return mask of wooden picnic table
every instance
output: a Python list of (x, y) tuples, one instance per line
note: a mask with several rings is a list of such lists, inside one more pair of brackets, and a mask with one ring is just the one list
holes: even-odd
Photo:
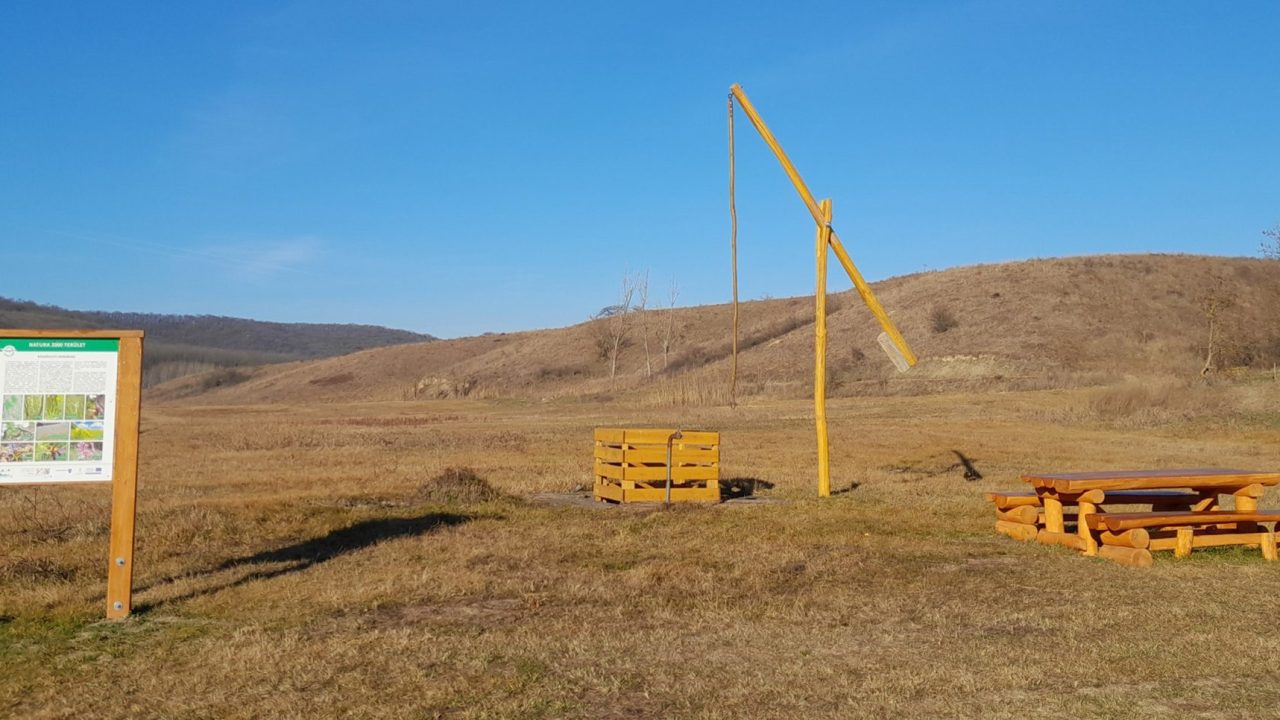
[(1023, 474), (1022, 480), (1032, 484), (1036, 489), (1049, 488), (1060, 493), (1080, 493), (1090, 490), (1135, 490), (1180, 489), (1202, 490), (1213, 489), (1235, 489), (1256, 484), (1267, 486), (1280, 484), (1280, 472), (1265, 472), (1236, 469), (1208, 468), (1191, 469), (1097, 471), (1069, 473)]
[[(1163, 547), (1164, 537), (1151, 541), (1143, 527), (1186, 526), (1177, 530), (1177, 540), (1168, 540), (1180, 555), (1189, 553), (1193, 542), (1200, 546), (1227, 544), (1225, 536), (1193, 538), (1192, 525), (1255, 529), (1256, 521), (1275, 520), (1258, 511), (1258, 501), (1266, 487), (1280, 484), (1280, 473), (1221, 468), (1098, 471), (1067, 473), (1031, 473), (1021, 478), (1032, 486), (1043, 507), (1043, 530), (1038, 538), (1043, 542), (1065, 545), (1091, 555), (1103, 554), (1121, 562), (1142, 565), (1151, 563), (1149, 549)], [(1123, 533), (1115, 533), (1119, 525), (1100, 522), (1102, 504), (1109, 501), (1113, 504), (1144, 504), (1172, 506), (1173, 511), (1130, 514)], [(1275, 556), (1274, 538), (1269, 531), (1236, 533), (1230, 537), (1241, 542), (1259, 542), (1268, 558)], [(1076, 533), (1066, 533), (1063, 505), (1076, 506)], [(1233, 514), (1221, 512), (1218, 496), (1230, 493), (1234, 499)]]

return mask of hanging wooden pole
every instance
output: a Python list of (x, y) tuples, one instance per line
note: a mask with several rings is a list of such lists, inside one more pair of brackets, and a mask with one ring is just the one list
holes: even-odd
[(820, 208), (823, 222), (817, 230), (816, 251), (816, 282), (815, 301), (816, 309), (815, 332), (815, 362), (814, 395), (818, 458), (818, 497), (828, 497), (831, 493), (828, 431), (826, 413), (826, 349), (827, 341), (826, 318), (826, 277), (828, 249), (831, 237), (832, 203), (830, 199), (822, 200)]
[(737, 356), (738, 352), (739, 318), (738, 277), (737, 264), (737, 225), (735, 191), (735, 155), (733, 97), (731, 93), (728, 98), (729, 181), (729, 206), (731, 217), (732, 288), (733, 316), (731, 370), (729, 400), (731, 408), (736, 405)]

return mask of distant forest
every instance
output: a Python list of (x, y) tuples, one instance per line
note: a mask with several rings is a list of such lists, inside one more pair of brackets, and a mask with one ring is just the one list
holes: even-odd
[(175, 315), (71, 310), (27, 301), (0, 298), (0, 327), (31, 329), (60, 328), (93, 328), (142, 329), (146, 334), (144, 362), (144, 385), (149, 386), (187, 375), (214, 370), (341, 355), (369, 348), (434, 340), (434, 336), (372, 325), (344, 324), (279, 323), (209, 315)]

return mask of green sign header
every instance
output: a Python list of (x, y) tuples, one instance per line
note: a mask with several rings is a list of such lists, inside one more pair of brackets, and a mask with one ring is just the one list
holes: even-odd
[(85, 338), (81, 339), (71, 338), (0, 338), (0, 352), (5, 352), (12, 348), (17, 352), (119, 352), (119, 340), (112, 338)]

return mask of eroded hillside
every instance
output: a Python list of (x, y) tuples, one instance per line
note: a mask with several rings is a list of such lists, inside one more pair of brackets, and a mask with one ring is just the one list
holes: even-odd
[[(834, 395), (889, 394), (994, 388), (1056, 387), (1107, 382), (1129, 376), (1169, 375), (1195, 377), (1204, 365), (1212, 306), (1218, 367), (1280, 362), (1280, 262), (1259, 259), (1161, 255), (1128, 255), (1035, 260), (957, 268), (893, 278), (873, 285), (922, 362), (906, 375), (895, 372), (874, 341), (880, 329), (852, 291), (835, 294), (829, 303), (829, 386)], [(615, 377), (610, 377), (607, 318), (558, 329), (493, 335), (375, 349), (338, 357), (259, 368), (223, 383), (200, 376), (164, 386), (153, 395), (158, 400), (197, 396), (205, 403), (385, 400), (460, 396), (541, 399), (629, 394), (655, 404), (727, 400), (732, 306), (725, 304), (651, 312), (632, 318)], [(740, 396), (798, 396), (809, 392), (812, 384), (813, 298), (800, 297), (743, 303), (739, 363)], [(670, 351), (663, 356), (662, 339), (668, 320), (672, 325)]]

